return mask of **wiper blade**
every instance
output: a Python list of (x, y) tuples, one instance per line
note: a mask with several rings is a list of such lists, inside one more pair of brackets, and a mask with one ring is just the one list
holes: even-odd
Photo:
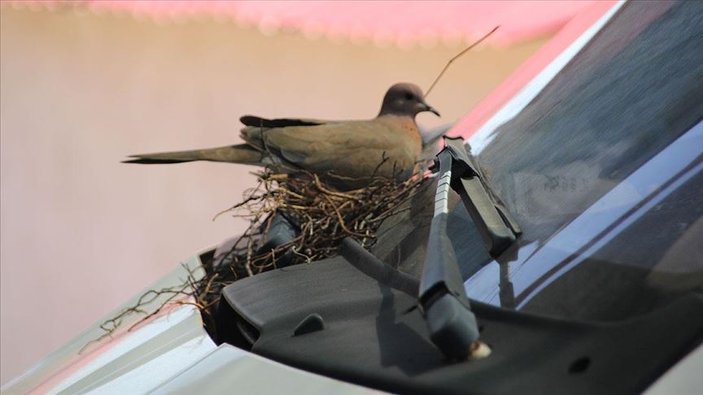
[(462, 139), (445, 137), (445, 147), (437, 156), (436, 165), (439, 169), (439, 178), (435, 200), (435, 211), (433, 216), (424, 267), (420, 284), (419, 298), (430, 333), (430, 338), (441, 351), (450, 358), (463, 359), (467, 358), (477, 343), (479, 332), (475, 317), (471, 310), (453, 247), (446, 231), (448, 212), (449, 187), (453, 188), (460, 196), (481, 234), (487, 249), (492, 256), (497, 256), (510, 246), (516, 239), (520, 231), (518, 226), (488, 187), (479, 169), (469, 156), (464, 147)]
[(444, 137), (445, 149), (438, 155), (448, 155), (452, 157), (451, 171), (452, 188), (461, 196), (462, 200), (478, 229), (489, 253), (493, 257), (497, 257), (509, 247), (517, 238), (521, 231), (518, 225), (487, 183), (486, 178), (473, 157), (468, 154), (462, 138), (456, 138)]

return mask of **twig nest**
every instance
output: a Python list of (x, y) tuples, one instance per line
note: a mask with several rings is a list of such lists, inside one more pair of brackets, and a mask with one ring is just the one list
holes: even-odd
[[(424, 177), (415, 176), (403, 181), (380, 177), (371, 177), (363, 188), (348, 190), (337, 189), (339, 179), (325, 180), (313, 173), (280, 174), (267, 171), (258, 174), (257, 186), (245, 192), (242, 202), (218, 214), (229, 213), (235, 217), (249, 218), (250, 225), (229, 250), (204, 263), (205, 277), (199, 277), (189, 270), (189, 276), (182, 285), (158, 290), (148, 290), (135, 304), (103, 324), (104, 335), (96, 341), (114, 333), (126, 317), (132, 314), (145, 315), (136, 325), (157, 314), (170, 303), (186, 303), (195, 305), (200, 309), (206, 329), (214, 333), (215, 329), (213, 315), (219, 301), (222, 288), (237, 280), (279, 267), (316, 261), (336, 255), (341, 240), (351, 235), (367, 248), (374, 244), (377, 231), (385, 219), (408, 208), (407, 203), (419, 190)], [(267, 236), (277, 216), (285, 219), (293, 228), (290, 239), (267, 248)], [(165, 302), (155, 308), (146, 308), (152, 296), (168, 296)]]
[[(337, 190), (338, 181), (322, 179), (316, 174), (302, 172), (292, 175), (267, 172), (257, 174), (258, 181), (257, 186), (245, 192), (242, 202), (218, 214), (228, 213), (236, 217), (249, 219), (250, 225), (227, 253), (215, 257), (206, 267), (207, 277), (217, 274), (218, 278), (213, 287), (205, 292), (201, 289), (198, 296), (208, 302), (218, 297), (222, 287), (240, 278), (253, 275), (279, 267), (316, 261), (336, 255), (338, 246), (342, 239), (349, 236), (353, 237), (366, 247), (372, 246), (375, 241), (376, 232), (385, 219), (403, 210), (409, 200), (418, 191), (423, 179), (420, 175), (403, 181), (382, 177), (370, 177), (365, 187), (351, 190)], [(285, 217), (295, 228), (295, 236), (286, 242), (269, 249), (261, 249), (276, 215)]]

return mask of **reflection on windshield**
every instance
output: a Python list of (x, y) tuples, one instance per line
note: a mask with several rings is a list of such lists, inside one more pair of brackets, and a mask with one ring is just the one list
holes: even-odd
[[(496, 304), (511, 300), (505, 292), (512, 287), (514, 302), (519, 309), (591, 319), (616, 319), (648, 309), (677, 293), (701, 288), (702, 255), (696, 242), (685, 244), (680, 240), (702, 238), (700, 231), (701, 199), (694, 191), (703, 190), (701, 178), (703, 150), (703, 52), (698, 49), (703, 23), (691, 2), (651, 4), (651, 8), (628, 2), (603, 30), (520, 114), (497, 129), (479, 157), (493, 187), (525, 231), (519, 249), (511, 256), (478, 268), (471, 251), (463, 251), (467, 277), (467, 293), (473, 298)], [(614, 303), (610, 313), (602, 307), (580, 308), (586, 292), (595, 292), (607, 299), (619, 298), (623, 304)], [(465, 242), (466, 232), (453, 238), (458, 251)], [(686, 281), (674, 278), (676, 274), (687, 273)], [(649, 304), (641, 296), (652, 290)], [(598, 279), (601, 288), (588, 285)], [(453, 215), (463, 217), (460, 208)]]

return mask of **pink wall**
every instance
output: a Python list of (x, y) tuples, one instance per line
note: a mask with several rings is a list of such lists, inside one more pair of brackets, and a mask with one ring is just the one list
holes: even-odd
[[(386, 88), (396, 81), (414, 81), (425, 88), (459, 47), (405, 50), (307, 39), (297, 35), (264, 36), (255, 30), (238, 28), (234, 23), (199, 20), (177, 24), (160, 24), (123, 16), (20, 10), (1, 8), (0, 160), (1, 380), (3, 384), (82, 330), (102, 315), (173, 268), (181, 260), (242, 230), (242, 223), (225, 216), (212, 223), (213, 214), (237, 202), (253, 180), (246, 167), (212, 163), (146, 167), (119, 164), (126, 154), (227, 144), (238, 140), (238, 116), (248, 113), (270, 116), (307, 116), (323, 118), (365, 118), (375, 116)], [(419, 121), (429, 125), (452, 121), (464, 114), (543, 42), (539, 41), (497, 50), (483, 47), (455, 63), (427, 100), (444, 114), (440, 121), (424, 114)]]

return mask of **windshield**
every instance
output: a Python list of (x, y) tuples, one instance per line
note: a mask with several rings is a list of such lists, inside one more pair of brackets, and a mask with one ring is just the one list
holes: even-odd
[(463, 268), (468, 296), (490, 303), (576, 319), (617, 320), (650, 310), (686, 292), (703, 288), (703, 251), (699, 241), (703, 239), (701, 215), (703, 128), (699, 123), (703, 114), (703, 51), (699, 51), (703, 25), (697, 2), (653, 3), (646, 7), (624, 6), (605, 28), (568, 64), (520, 114), (496, 129), (477, 158), (494, 188), (524, 230), (517, 249), (495, 261), (479, 250), (483, 247), (462, 206), (454, 209), (451, 234)]

